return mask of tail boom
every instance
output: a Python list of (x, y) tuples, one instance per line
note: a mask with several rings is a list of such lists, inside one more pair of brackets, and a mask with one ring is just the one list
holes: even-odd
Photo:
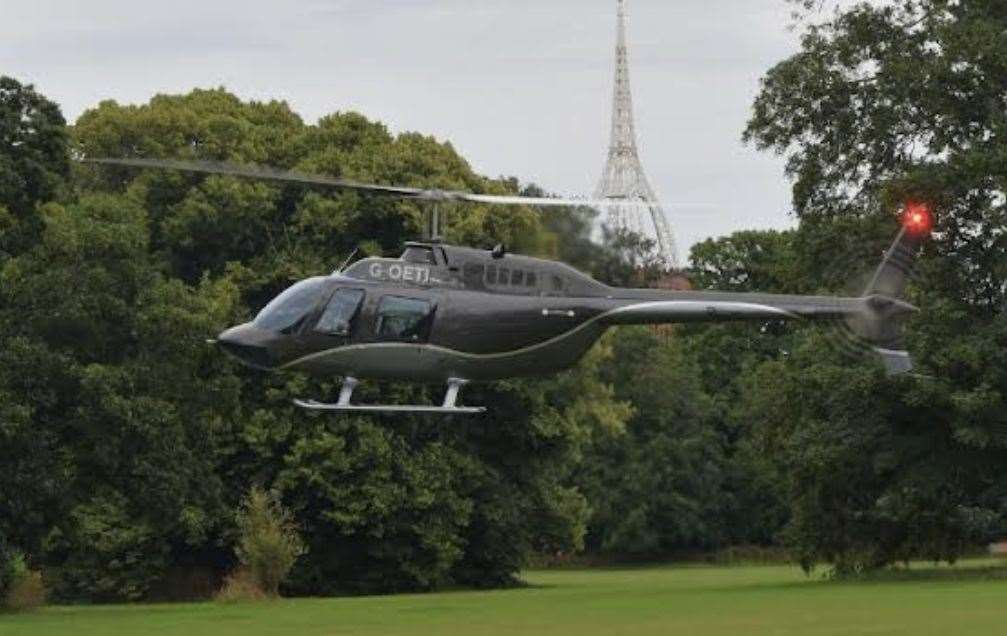
[(612, 325), (744, 321), (801, 320), (842, 320), (856, 337), (867, 342), (881, 358), (890, 374), (906, 373), (912, 369), (912, 362), (902, 343), (901, 324), (904, 318), (919, 310), (903, 299), (917, 253), (924, 237), (907, 226), (902, 228), (861, 297), (843, 297), (714, 292), (678, 292), (632, 289), (610, 289), (613, 308), (602, 315), (602, 324)]

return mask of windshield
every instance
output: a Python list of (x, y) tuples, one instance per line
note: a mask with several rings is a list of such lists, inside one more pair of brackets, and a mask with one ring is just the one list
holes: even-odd
[(313, 278), (298, 283), (289, 288), (268, 304), (258, 315), (253, 322), (254, 326), (264, 330), (281, 331), (291, 328), (295, 325), (314, 309), (320, 299), (325, 286), (325, 278)]

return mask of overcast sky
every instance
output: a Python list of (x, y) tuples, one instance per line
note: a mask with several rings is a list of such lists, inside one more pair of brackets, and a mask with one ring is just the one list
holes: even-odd
[[(0, 72), (31, 83), (60, 104), (70, 122), (101, 99), (112, 98), (122, 103), (146, 102), (153, 94), (185, 92), (194, 87), (223, 86), (244, 98), (285, 100), (309, 122), (328, 112), (356, 110), (387, 123), (394, 131), (417, 130), (452, 142), (479, 172), (492, 176), (512, 175), (566, 195), (591, 195), (601, 174), (608, 142), (615, 29), (615, 0), (207, 0), (179, 0), (153, 3), (121, 0), (0, 0)], [(762, 73), (797, 49), (797, 35), (789, 30), (789, 10), (783, 0), (629, 0), (630, 60), (642, 161), (665, 206), (683, 252), (696, 241), (741, 229), (791, 226), (789, 186), (783, 176), (782, 159), (741, 145), (740, 137)]]

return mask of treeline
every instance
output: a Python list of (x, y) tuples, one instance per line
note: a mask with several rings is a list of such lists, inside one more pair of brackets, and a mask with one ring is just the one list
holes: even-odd
[[(557, 377), (469, 387), (466, 398), (489, 407), (488, 416), (462, 420), (424, 417), (321, 417), (298, 411), (291, 399), (334, 395), (337, 381), (241, 369), (203, 341), (227, 326), (242, 322), (292, 281), (332, 270), (358, 246), (368, 253), (392, 253), (422, 228), (422, 210), (412, 203), (232, 179), (82, 166), (70, 157), (131, 156), (195, 158), (249, 162), (378, 182), (502, 193), (519, 191), (517, 180), (481, 178), (448, 144), (414, 133), (397, 135), (357, 114), (335, 113), (309, 125), (282, 103), (244, 102), (222, 90), (199, 90), (130, 107), (104, 101), (67, 127), (56, 104), (11, 78), (0, 79), (0, 588), (9, 566), (40, 571), (56, 599), (102, 601), (178, 596), (198, 573), (213, 583), (234, 568), (238, 504), (253, 485), (276, 491), (307, 544), (284, 589), (291, 594), (361, 593), (512, 584), (530, 555), (587, 551), (650, 557), (743, 544), (787, 546), (806, 567), (826, 562), (843, 574), (914, 558), (950, 559), (1005, 532), (1007, 443), (1007, 240), (1005, 236), (1007, 15), (999, 2), (902, 1), (885, 8), (857, 7), (809, 30), (800, 53), (769, 71), (745, 136), (752, 142), (788, 154), (800, 227), (792, 232), (743, 232), (694, 247), (689, 268), (696, 287), (802, 293), (849, 291), (878, 262), (894, 231), (894, 214), (905, 200), (927, 200), (938, 211), (938, 227), (915, 277), (911, 299), (923, 309), (908, 329), (918, 373), (892, 379), (842, 331), (778, 324), (681, 327), (670, 336), (641, 328), (613, 331), (575, 370)], [(630, 236), (593, 246), (586, 210), (540, 216), (529, 209), (451, 208), (448, 240), (480, 247), (503, 241), (518, 251), (562, 258), (610, 283), (646, 283), (648, 263)], [(365, 384), (363, 399), (432, 400), (424, 386)]]

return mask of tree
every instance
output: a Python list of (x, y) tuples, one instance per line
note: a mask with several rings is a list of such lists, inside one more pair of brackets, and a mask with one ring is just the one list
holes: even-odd
[[(788, 154), (787, 171), (794, 180), (794, 205), (807, 241), (798, 247), (798, 263), (811, 268), (845, 227), (883, 222), (908, 200), (928, 201), (937, 212), (937, 239), (929, 245), (914, 282), (914, 301), (924, 309), (909, 335), (922, 378), (883, 380), (877, 368), (848, 369), (821, 341), (808, 341), (804, 352), (789, 362), (772, 362), (755, 372), (750, 396), (788, 475), (793, 519), (789, 535), (807, 564), (826, 559), (842, 571), (876, 567), (916, 556), (953, 560), (969, 541), (980, 541), (1004, 529), (1004, 477), (990, 467), (1005, 460), (1003, 335), (1007, 250), (1005, 113), (1007, 74), (1007, 6), (998, 1), (897, 0), (837, 10), (832, 18), (807, 26), (799, 53), (775, 66), (766, 76), (745, 136), (760, 147)], [(799, 376), (807, 390), (788, 383)]]
[(748, 377), (744, 405), (755, 426), (759, 449), (774, 457), (784, 475), (792, 517), (785, 535), (807, 570), (822, 560), (832, 564), (838, 574), (851, 574), (913, 559), (954, 561), (967, 549), (992, 537), (1001, 523), (997, 497), (1004, 487), (993, 466), (1003, 459), (1003, 453), (977, 452), (951, 434), (954, 415), (941, 406), (946, 398), (930, 381), (919, 387), (913, 378), (889, 378), (875, 365), (852, 366), (837, 359), (838, 353), (818, 338), (809, 338), (788, 362), (768, 362)]
[(94, 195), (68, 205), (48, 204), (41, 209), (45, 228), (38, 246), (8, 261), (0, 274), (4, 289), (0, 318), (7, 344), (0, 379), (4, 420), (0, 458), (4, 465), (0, 529), (24, 549), (60, 572), (55, 590), (58, 597), (105, 599), (140, 598), (169, 564), (172, 544), (182, 553), (211, 545), (225, 512), (216, 454), (226, 426), (220, 421), (236, 398), (233, 376), (200, 341), (200, 333), (225, 325), (235, 299), (226, 285), (205, 284), (194, 290), (162, 278), (150, 253), (147, 217), (141, 208), (124, 196)]
[(722, 506), (723, 460), (721, 442), (710, 424), (711, 402), (698, 386), (696, 369), (676, 343), (663, 341), (647, 328), (624, 328), (607, 338), (615, 357), (606, 367), (604, 379), (614, 387), (617, 398), (633, 406), (633, 414), (623, 428), (596, 430), (572, 481), (584, 492), (592, 508), (586, 543), (590, 549), (618, 554), (652, 556), (679, 550), (699, 550), (719, 545), (724, 534), (717, 518)]
[(53, 199), (69, 173), (69, 139), (63, 117), (57, 105), (35, 91), (31, 85), (22, 85), (11, 77), (0, 76), (0, 265), (4, 254), (20, 251), (36, 239), (40, 224), (35, 212), (36, 205)]
[(995, 0), (896, 0), (879, 5), (863, 4), (838, 13), (832, 20), (810, 26), (802, 39), (802, 51), (768, 71), (744, 137), (762, 147), (788, 154), (787, 172), (794, 178), (794, 207), (799, 218), (884, 214), (909, 198), (932, 201), (938, 210), (939, 252), (953, 269), (961, 300), (990, 314), (1002, 307), (1007, 293), (1003, 277), (1007, 243), (1004, 198), (1007, 176), (1002, 157), (1007, 139), (1007, 120), (1004, 116), (1007, 44), (1002, 36), (1007, 17), (1007, 7)]
[[(511, 583), (533, 547), (580, 545), (587, 511), (581, 496), (560, 483), (587, 430), (625, 417), (625, 409), (599, 380), (599, 366), (587, 366), (558, 379), (472, 387), (471, 399), (491, 406), (492, 415), (464, 427), (420, 417), (318, 418), (291, 407), (291, 398), (336, 392), (334, 381), (295, 375), (262, 375), (234, 365), (202, 342), (230, 324), (241, 322), (292, 281), (332, 270), (357, 244), (376, 252), (395, 249), (422, 224), (421, 210), (411, 203), (213, 177), (88, 167), (76, 174), (77, 198), (45, 205), (43, 241), (5, 264), (0, 319), (9, 338), (0, 379), (7, 425), (0, 460), (5, 465), (0, 527), (55, 574), (58, 598), (106, 600), (143, 597), (169, 569), (197, 565), (222, 570), (233, 565), (223, 539), (235, 531), (232, 511), (251, 483), (273, 483), (303, 529), (312, 558), (297, 561), (287, 587), (295, 593), (365, 592), (430, 589), (449, 584), (498, 585)], [(72, 135), (85, 156), (136, 155), (251, 161), (359, 179), (502, 193), (515, 191), (516, 184), (477, 176), (450, 145), (412, 132), (395, 136), (357, 113), (337, 113), (308, 126), (282, 102), (243, 102), (222, 89), (156, 98), (136, 108), (104, 102), (78, 119)], [(471, 206), (453, 211), (448, 236), (480, 245), (500, 238), (512, 245), (545, 245), (536, 215), (528, 210)], [(431, 399), (424, 387), (389, 385), (380, 390), (402, 401)]]

